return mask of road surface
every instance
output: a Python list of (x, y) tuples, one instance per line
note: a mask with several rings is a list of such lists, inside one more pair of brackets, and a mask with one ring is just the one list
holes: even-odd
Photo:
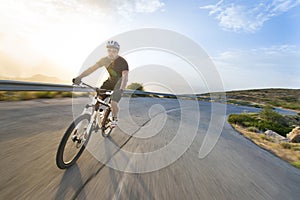
[[(97, 160), (93, 154), (86, 150), (74, 166), (67, 170), (61, 170), (56, 167), (55, 160), (56, 151), (62, 135), (73, 118), (72, 111), (71, 99), (53, 99), (49, 100), (36, 100), (16, 102), (0, 102), (0, 142), (1, 146), (0, 159), (0, 199), (231, 199), (300, 199), (300, 171), (289, 164), (257, 146), (232, 129), (226, 122), (221, 135), (216, 145), (209, 155), (203, 159), (198, 159), (198, 154), (211, 117), (210, 109), (212, 105), (208, 102), (199, 102), (201, 120), (197, 128), (197, 133), (190, 147), (174, 162), (160, 170), (144, 173), (135, 173), (123, 172), (109, 167)], [(159, 134), (146, 138), (138, 138), (124, 133), (119, 127), (112, 133), (110, 138), (105, 139), (98, 136), (100, 160), (111, 160), (118, 156), (122, 157), (120, 149), (107, 147), (107, 144), (112, 143), (128, 152), (146, 152), (159, 149), (172, 140), (180, 123), (180, 112), (175, 108), (179, 105), (176, 99), (143, 98), (131, 98), (130, 103), (130, 112), (133, 122), (137, 125), (126, 131), (136, 132), (151, 122), (151, 106), (156, 105), (156, 108), (174, 112), (166, 112), (164, 127), (158, 130)], [(253, 109), (228, 105), (226, 114), (237, 113)], [(198, 110), (188, 110), (192, 117)], [(120, 124), (128, 122), (120, 117)], [(152, 132), (143, 131), (148, 135)]]

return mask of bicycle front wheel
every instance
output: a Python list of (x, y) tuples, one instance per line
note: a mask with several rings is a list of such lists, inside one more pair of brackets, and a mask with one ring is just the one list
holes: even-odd
[(84, 114), (75, 119), (68, 128), (65, 133), (59, 145), (57, 152), (56, 159), (56, 163), (59, 169), (65, 169), (73, 165), (78, 159), (84, 150), (87, 143), (89, 139), (92, 128), (91, 127), (89, 131), (87, 129), (91, 116), (90, 114)]

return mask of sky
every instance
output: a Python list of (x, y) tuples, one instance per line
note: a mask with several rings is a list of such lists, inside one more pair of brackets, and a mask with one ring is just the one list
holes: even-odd
[[(41, 0), (7, 1), (1, 0), (0, 6), (0, 77), (28, 77), (38, 74), (57, 77), (67, 83), (79, 73), (87, 57), (101, 44), (109, 38), (127, 31), (143, 28), (154, 28), (171, 30), (186, 36), (201, 46), (213, 62), (223, 82), (225, 90), (229, 90), (261, 88), (300, 88), (300, 36), (299, 22), (300, 18), (300, 0), (189, 0), (185, 1), (175, 0), (90, 0), (83, 1), (77, 0)], [(150, 62), (154, 55), (161, 60), (172, 60), (173, 57), (146, 51), (142, 56), (126, 55), (130, 68), (129, 82), (139, 81), (149, 86), (149, 90), (160, 91), (165, 91), (158, 87), (150, 87), (150, 82), (159, 82), (160, 76), (155, 76), (155, 70), (147, 70), (147, 77), (141, 75), (137, 78), (135, 70), (142, 64), (146, 66), (145, 59)], [(183, 73), (179, 68), (184, 67), (184, 63), (178, 62), (177, 73), (182, 74), (184, 80), (192, 84), (196, 92), (201, 92), (205, 85), (204, 81), (192, 76), (193, 72), (186, 68)], [(165, 77), (164, 84), (169, 85), (169, 91), (175, 88), (181, 93), (185, 93), (185, 87), (181, 87), (177, 75)], [(147, 63), (154, 64), (153, 69), (157, 69), (160, 65), (167, 65), (171, 62), (166, 61), (162, 63)], [(163, 72), (166, 68), (161, 67)]]

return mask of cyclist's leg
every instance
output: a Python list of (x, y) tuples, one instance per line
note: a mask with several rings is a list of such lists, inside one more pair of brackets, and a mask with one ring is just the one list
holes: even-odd
[(112, 111), (112, 115), (113, 119), (117, 118), (117, 115), (119, 110), (118, 106), (118, 102), (117, 102), (113, 100), (111, 101)]
[(120, 101), (122, 93), (120, 89), (119, 91), (120, 85), (120, 81), (115, 85), (114, 89), (115, 88), (113, 93), (111, 97), (112, 113), (113, 120), (112, 125), (113, 127), (116, 126), (117, 121), (117, 117), (119, 109), (118, 106), (118, 102)]
[[(111, 84), (108, 78), (102, 85), (100, 88), (101, 89), (112, 90), (111, 88)], [(101, 100), (104, 100), (107, 96), (108, 95), (102, 94), (98, 96)], [(95, 109), (97, 110), (99, 109), (100, 103), (98, 102), (96, 102)], [(94, 107), (93, 110), (94, 112)]]
[[(113, 85), (110, 79), (107, 79), (102, 85), (100, 88), (100, 89), (113, 90), (114, 87), (114, 83)], [(104, 95), (99, 95), (99, 98), (103, 100), (108, 96), (106, 95), (102, 94)]]

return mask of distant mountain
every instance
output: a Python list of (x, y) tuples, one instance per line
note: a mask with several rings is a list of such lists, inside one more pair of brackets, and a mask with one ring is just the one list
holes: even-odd
[(0, 77), (0, 79), (5, 80), (11, 80), (22, 81), (35, 82), (52, 83), (59, 83), (63, 84), (71, 82), (69, 81), (65, 81), (60, 79), (56, 77), (53, 77), (40, 74), (36, 74), (31, 77)]

